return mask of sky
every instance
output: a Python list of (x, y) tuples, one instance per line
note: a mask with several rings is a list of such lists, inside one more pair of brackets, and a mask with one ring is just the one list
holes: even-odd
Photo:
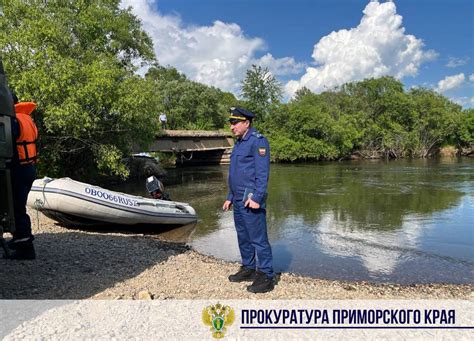
[(396, 0), (392, 1), (344, 0), (122, 0), (121, 7), (131, 7), (133, 12), (142, 22), (142, 26), (152, 39), (157, 58), (161, 65), (174, 67), (191, 79), (240, 95), (240, 87), (246, 71), (253, 63), (267, 68), (282, 84), (287, 100), (300, 88), (304, 86), (317, 93), (327, 90), (348, 82), (389, 75), (399, 79), (407, 89), (418, 86), (433, 89), (466, 108), (474, 107), (474, 64), (473, 18), (474, 0)]

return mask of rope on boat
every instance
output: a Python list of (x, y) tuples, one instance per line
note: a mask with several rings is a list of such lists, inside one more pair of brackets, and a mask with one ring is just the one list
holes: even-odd
[(45, 192), (45, 188), (48, 183), (52, 181), (52, 179), (47, 178), (43, 183), (42, 193), (43, 195), (43, 200), (39, 199), (39, 198), (35, 200), (34, 204), (34, 208), (36, 211), (36, 215), (37, 227), (39, 230), (40, 225), (39, 220), (39, 212), (42, 207), (43, 209), (46, 199)]
[(34, 204), (36, 211), (36, 221), (37, 229), (41, 228), (40, 227), (39, 218), (39, 211), (37, 206), (37, 202), (41, 200), (39, 199), (37, 199)]

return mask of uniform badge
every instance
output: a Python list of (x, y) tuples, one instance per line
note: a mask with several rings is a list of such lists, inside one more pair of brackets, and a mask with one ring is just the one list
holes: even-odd
[(266, 155), (266, 148), (264, 147), (259, 147), (258, 151), (259, 155), (263, 157), (264, 156)]

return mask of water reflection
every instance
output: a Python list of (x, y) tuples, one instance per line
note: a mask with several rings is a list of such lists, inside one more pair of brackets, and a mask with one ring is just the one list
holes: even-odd
[(211, 249), (212, 251), (212, 255), (219, 258), (229, 261), (237, 261), (240, 256), (237, 239), (236, 231), (234, 227), (233, 216), (233, 212), (229, 211), (220, 213), (217, 224), (220, 227), (207, 234), (194, 237), (192, 243), (195, 248), (199, 250), (205, 250), (208, 254)]
[[(472, 225), (474, 221), (474, 160), (464, 159), (382, 162), (349, 162), (300, 165), (272, 165), (270, 176), (268, 210), (269, 237), (272, 243), (276, 270), (294, 272), (329, 278), (386, 281), (406, 283), (431, 282), (473, 283), (474, 258)], [(165, 183), (175, 200), (190, 202), (197, 211), (200, 219), (188, 241), (198, 250), (227, 260), (240, 260), (231, 212), (222, 213), (221, 208), (227, 189), (226, 183), (228, 167), (212, 167), (190, 168), (171, 171)]]
[(190, 238), (190, 237), (195, 230), (197, 224), (193, 223), (191, 224), (190, 224), (178, 227), (165, 231), (163, 231), (157, 235), (158, 239), (167, 240), (178, 242), (186, 243)]
[(393, 231), (381, 230), (382, 231), (357, 229), (351, 228), (357, 224), (348, 220), (341, 223), (336, 218), (332, 212), (328, 212), (322, 218), (318, 225), (318, 232), (314, 239), (320, 244), (321, 250), (331, 256), (348, 257), (359, 257), (365, 268), (369, 271), (372, 276), (387, 275), (393, 272), (401, 259), (408, 256), (412, 252), (417, 249), (418, 243), (418, 239), (421, 234), (422, 225), (414, 220), (409, 219), (403, 224), (401, 228)]

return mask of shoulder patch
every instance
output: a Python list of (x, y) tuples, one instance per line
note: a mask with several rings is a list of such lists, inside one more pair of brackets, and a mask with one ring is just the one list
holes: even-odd
[(259, 147), (258, 150), (259, 155), (263, 157), (266, 155), (267, 151), (266, 147)]

